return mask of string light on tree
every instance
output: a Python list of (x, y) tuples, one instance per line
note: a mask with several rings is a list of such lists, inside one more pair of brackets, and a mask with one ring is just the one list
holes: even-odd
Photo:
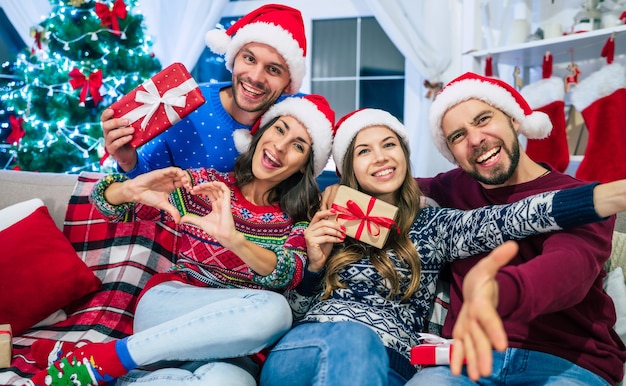
[(113, 102), (136, 87), (161, 69), (161, 65), (151, 52), (151, 40), (144, 32), (143, 17), (137, 8), (135, 0), (74, 0), (68, 1), (50, 0), (53, 9), (46, 18), (31, 30), (32, 44), (14, 59), (16, 83), (2, 94), (0, 102), (13, 117), (20, 120), (24, 136), (12, 136), (8, 144), (11, 153), (10, 162), (0, 167), (39, 171), (78, 173), (83, 170), (103, 171), (99, 161), (104, 151), (101, 126), (99, 120), (101, 112)]

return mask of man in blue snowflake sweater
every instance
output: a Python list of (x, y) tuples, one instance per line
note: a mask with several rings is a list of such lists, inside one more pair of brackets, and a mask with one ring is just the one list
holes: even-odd
[(117, 163), (117, 170), (132, 178), (152, 170), (173, 166), (184, 168), (206, 167), (225, 172), (233, 170), (235, 158), (245, 149), (244, 141), (236, 139), (247, 135), (258, 118), (271, 106), (286, 94), (297, 93), (301, 86), (306, 70), (306, 37), (301, 13), (297, 9), (277, 4), (267, 4), (247, 14), (226, 30), (218, 29), (209, 31), (206, 36), (207, 45), (217, 54), (224, 54), (226, 67), (232, 72), (232, 82), (204, 84), (199, 87), (206, 100), (202, 106), (161, 134), (137, 149), (130, 146), (134, 130), (127, 119), (113, 118), (113, 109), (106, 109), (101, 117), (106, 149)]

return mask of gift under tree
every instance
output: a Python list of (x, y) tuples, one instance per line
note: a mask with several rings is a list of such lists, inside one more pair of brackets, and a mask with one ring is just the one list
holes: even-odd
[(520, 91), (533, 110), (542, 112), (548, 115), (552, 121), (553, 127), (548, 137), (541, 139), (527, 139), (526, 153), (536, 162), (544, 162), (560, 172), (564, 172), (569, 164), (569, 152), (566, 129), (565, 104), (564, 100), (565, 92), (563, 79), (552, 76), (552, 56), (549, 52), (544, 55), (542, 70), (542, 79), (524, 87)]
[(618, 63), (613, 63), (613, 56), (614, 38), (610, 37), (603, 49), (602, 56), (606, 56), (608, 64), (578, 83), (574, 88), (571, 95), (572, 104), (581, 113), (588, 131), (588, 141), (583, 158), (576, 172), (576, 177), (585, 181), (594, 181), (607, 182), (626, 178), (626, 68)]

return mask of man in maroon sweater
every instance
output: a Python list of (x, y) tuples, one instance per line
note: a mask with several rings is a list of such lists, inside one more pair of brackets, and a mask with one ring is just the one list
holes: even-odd
[[(406, 385), (442, 385), (485, 384), (492, 382), (499, 384), (523, 384), (614, 385), (623, 378), (626, 348), (613, 328), (616, 318), (613, 301), (603, 290), (604, 266), (610, 255), (612, 234), (615, 218), (606, 221), (565, 231), (531, 237), (519, 242), (519, 253), (494, 276), (497, 309), (508, 338), (508, 348), (503, 352), (493, 351), (493, 366), (479, 374), (474, 370), (463, 370), (461, 376), (453, 375), (449, 366), (428, 367), (417, 373)], [(500, 80), (467, 73), (449, 83), (432, 103), (430, 121), (436, 145), (443, 155), (460, 167), (432, 178), (417, 180), (425, 195), (434, 199), (442, 206), (469, 209), (486, 205), (509, 203), (536, 193), (582, 185), (580, 181), (531, 160), (520, 146), (517, 135), (523, 134), (530, 138), (546, 137), (552, 126), (547, 115), (532, 111), (521, 95), (513, 88)], [(463, 303), (462, 285), (465, 274), (485, 256), (480, 255), (451, 264), (450, 305), (442, 332), (443, 337), (450, 337)]]

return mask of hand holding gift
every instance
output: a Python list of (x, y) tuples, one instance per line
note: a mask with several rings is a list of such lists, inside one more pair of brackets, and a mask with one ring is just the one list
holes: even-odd
[(130, 143), (132, 147), (136, 148), (152, 139), (170, 127), (195, 110), (206, 101), (197, 84), (182, 63), (173, 63), (116, 102), (111, 105), (115, 118), (129, 118), (130, 124), (135, 130), (134, 136)]

